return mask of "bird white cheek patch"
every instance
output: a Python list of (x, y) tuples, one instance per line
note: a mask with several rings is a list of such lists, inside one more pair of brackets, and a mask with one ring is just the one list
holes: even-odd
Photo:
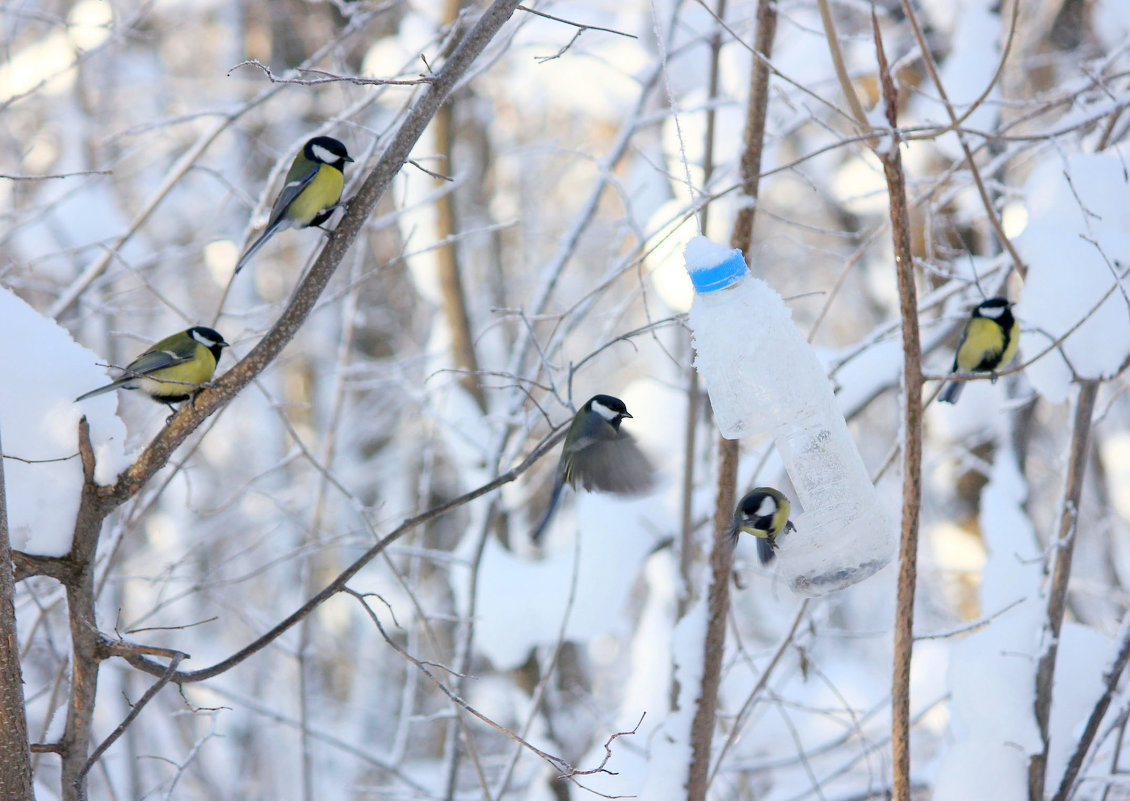
[(315, 144), (312, 148), (313, 155), (319, 160), (328, 163), (332, 163), (336, 161), (338, 157), (326, 149)]
[(605, 406), (598, 401), (593, 401), (591, 405), (592, 410), (597, 412), (602, 417), (606, 420), (611, 421), (617, 418), (620, 414)]
[(778, 504), (770, 497), (765, 497), (759, 505), (755, 516), (762, 517), (770, 516), (776, 513)]

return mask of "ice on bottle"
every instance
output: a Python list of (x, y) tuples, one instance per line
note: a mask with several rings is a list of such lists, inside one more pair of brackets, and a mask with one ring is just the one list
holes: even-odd
[(696, 352), (695, 365), (706, 384), (715, 419), (724, 438), (735, 439), (764, 432), (773, 438), (803, 512), (792, 517), (797, 531), (778, 538), (779, 574), (796, 593), (818, 596), (867, 578), (889, 562), (894, 550), (894, 532), (834, 397), (832, 386), (818, 357), (796, 326), (782, 297), (765, 282), (751, 275), (740, 250), (732, 250), (699, 236), (688, 243), (685, 253), (686, 265), (696, 292), (689, 318)]

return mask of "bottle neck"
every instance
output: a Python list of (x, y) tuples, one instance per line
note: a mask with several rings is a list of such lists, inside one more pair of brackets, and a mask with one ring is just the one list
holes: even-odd
[(701, 295), (706, 295), (729, 288), (739, 283), (750, 274), (741, 250), (735, 249), (730, 251), (728, 256), (716, 264), (703, 266), (688, 270), (696, 292)]

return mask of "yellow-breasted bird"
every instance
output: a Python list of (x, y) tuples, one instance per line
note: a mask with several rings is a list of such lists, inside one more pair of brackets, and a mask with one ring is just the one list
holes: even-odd
[(624, 418), (632, 418), (621, 399), (605, 394), (598, 394), (589, 399), (575, 415), (566, 435), (548, 507), (532, 538), (535, 542), (540, 539), (552, 517), (566, 482), (576, 490), (579, 485), (588, 491), (601, 491), (624, 495), (638, 495), (649, 491), (655, 483), (654, 469), (650, 461), (628, 433), (621, 431), (620, 424)]
[(140, 389), (155, 401), (169, 405), (186, 400), (200, 390), (200, 385), (210, 381), (214, 373), (223, 348), (229, 345), (215, 329), (200, 326), (196, 326), (160, 340), (127, 365), (116, 381), (78, 396), (76, 402), (117, 389)]
[(765, 565), (772, 561), (777, 547), (776, 537), (784, 531), (788, 532), (795, 531), (795, 526), (789, 519), (791, 508), (790, 501), (779, 491), (770, 487), (757, 487), (750, 491), (739, 502), (733, 515), (733, 526), (730, 533), (731, 542), (736, 545), (741, 531), (757, 537), (757, 552), (761, 564)]
[[(1012, 304), (1004, 297), (996, 297), (986, 300), (975, 307), (965, 326), (955, 354), (952, 372), (994, 372), (1008, 365), (1015, 356), (1019, 341), (1019, 325), (1011, 311)], [(964, 387), (964, 381), (951, 381), (939, 397), (940, 402), (955, 403)]]
[(344, 165), (354, 160), (348, 155), (345, 145), (336, 139), (324, 135), (308, 140), (295, 158), (287, 174), (284, 187), (275, 201), (266, 229), (241, 256), (234, 271), (238, 273), (255, 253), (275, 234), (285, 229), (318, 226), (328, 219), (340, 201), (344, 186)]

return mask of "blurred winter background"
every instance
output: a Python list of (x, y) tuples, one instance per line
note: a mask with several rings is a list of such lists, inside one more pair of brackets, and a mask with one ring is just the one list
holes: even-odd
[[(687, 426), (690, 344), (682, 245), (699, 230), (728, 243), (736, 211), (756, 3), (586, 0), (516, 12), (449, 105), (450, 159), (433, 123), (300, 333), (263, 377), (198, 431), (150, 486), (107, 522), (96, 572), (101, 630), (188, 653), (187, 670), (217, 663), (277, 624), (403, 519), (472, 490), (514, 466), (594, 392), (622, 396), (635, 418), (625, 423), (663, 470), (661, 488), (644, 500), (568, 496), (541, 551), (527, 541), (547, 499), (555, 455), (510, 484), (417, 528), (351, 581), (397, 644), (484, 716), (579, 770), (606, 769), (568, 781), (521, 743), (460, 709), (382, 636), (357, 598), (340, 594), (267, 649), (209, 682), (165, 688), (91, 771), (91, 798), (260, 799), (682, 798), (702, 633), (683, 615), (702, 588), (714, 493), (715, 430), (702, 402)], [(953, 126), (900, 2), (831, 4), (850, 78), (868, 108), (879, 102), (872, 10), (898, 82), (927, 374), (941, 378), (968, 308), (997, 293), (1017, 299), (1026, 371), (970, 385), (956, 408), (928, 405), (912, 689), (914, 787), (923, 799), (1022, 798), (1036, 732), (1032, 709), (1047, 542), (1057, 534), (1077, 378), (1101, 378), (1052, 713), (1051, 791), (1096, 697), (1129, 598), (1130, 413), (1121, 372), (1130, 353), (1130, 231), (1126, 155), (1130, 97), (1130, 7), (1122, 0), (1032, 0), (928, 0), (912, 4), (960, 124)], [(106, 482), (161, 429), (168, 410), (130, 392), (70, 403), (157, 339), (193, 324), (214, 325), (231, 344), (222, 373), (271, 326), (323, 240), (318, 230), (281, 233), (233, 280), (235, 258), (264, 219), (293, 153), (315, 132), (340, 137), (356, 160), (346, 178), (363, 176), (442, 53), (456, 8), (437, 2), (11, 0), (4, 4), (0, 95), (0, 431), (6, 456), (31, 461), (72, 456), (79, 414), (90, 416)], [(858, 445), (893, 520), (900, 506), (901, 338), (884, 171), (851, 125), (815, 0), (781, 0), (763, 167), (753, 270), (779, 291), (828, 366)], [(710, 794), (713, 799), (880, 799), (888, 789), (894, 569), (805, 605), (756, 561), (751, 541), (739, 545)], [(31, 740), (56, 740), (65, 720), (70, 658), (65, 597), (58, 583), (41, 576), (18, 584), (16, 602)], [(66, 552), (81, 475), (76, 459), (38, 465), (6, 458), (13, 548), (46, 555)], [(1118, 692), (1075, 798), (1129, 798), (1118, 765), (1130, 693)], [(112, 659), (103, 664), (94, 724), (96, 743), (115, 727), (154, 679)], [(787, 483), (768, 441), (743, 440), (738, 487)], [(58, 796), (57, 756), (34, 755), (38, 798)], [(402, 80), (383, 85), (334, 80), (333, 75)], [(711, 93), (711, 43), (718, 39), (717, 92)]]

